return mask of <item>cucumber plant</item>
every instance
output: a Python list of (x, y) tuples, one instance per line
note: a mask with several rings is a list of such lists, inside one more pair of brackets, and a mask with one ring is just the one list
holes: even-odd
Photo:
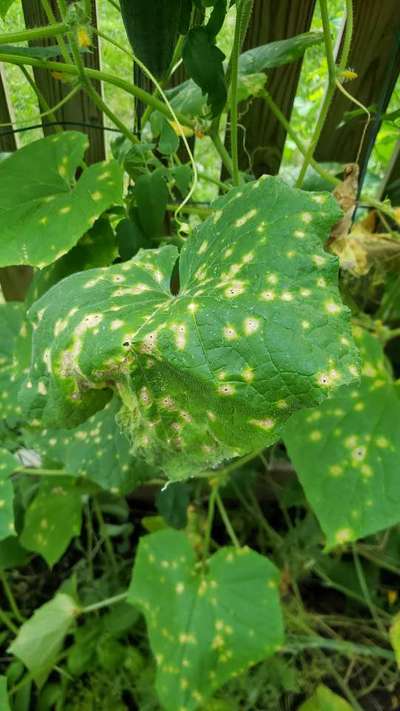
[[(219, 491), (246, 476), (245, 464), (284, 444), (310, 505), (322, 528), (326, 551), (350, 544), (399, 522), (400, 489), (397, 480), (400, 408), (398, 383), (382, 348), (387, 331), (356, 310), (329, 240), (343, 213), (330, 191), (306, 191), (271, 176), (255, 177), (238, 171), (238, 106), (256, 96), (266, 97), (266, 71), (299, 60), (307, 48), (330, 42), (322, 33), (308, 33), (240, 53), (252, 6), (251, 0), (171, 0), (121, 0), (121, 15), (127, 35), (123, 49), (154, 83), (154, 94), (111, 74), (85, 69), (82, 59), (93, 33), (90, 3), (58, 1), (59, 23), (46, 2), (42, 2), (50, 23), (42, 32), (56, 43), (39, 56), (34, 48), (14, 46), (1, 34), (0, 60), (25, 68), (32, 66), (58, 73), (88, 94), (120, 131), (106, 161), (86, 167), (87, 138), (78, 131), (64, 131), (28, 144), (0, 162), (0, 267), (31, 266), (35, 272), (24, 302), (0, 303), (0, 570), (21, 566), (35, 553), (52, 568), (81, 533), (83, 516), (91, 505), (114, 572), (116, 564), (111, 535), (121, 536), (128, 551), (132, 527), (124, 498), (146, 481), (163, 487), (156, 501), (163, 518), (146, 524), (150, 533), (140, 537), (129, 585), (116, 578), (102, 600), (89, 599), (76, 575), (65, 581), (54, 596), (22, 619), (10, 593), (11, 615), (4, 613), (9, 653), (27, 669), (22, 685), (35, 680), (41, 705), (53, 693), (49, 676), (66, 662), (67, 674), (85, 674), (94, 660), (119, 667), (125, 653), (121, 641), (142, 611), (157, 666), (155, 685), (162, 708), (173, 711), (208, 708), (209, 699), (226, 681), (285, 648), (280, 573), (276, 564), (238, 538)], [(218, 198), (204, 206), (192, 200), (200, 177), (189, 140), (208, 134), (229, 177), (224, 180), (204, 177), (217, 186)], [(115, 84), (146, 105), (141, 126), (126, 127), (97, 94), (93, 79)], [(187, 509), (193, 482), (209, 482), (206, 514), (200, 533), (192, 531)], [(232, 55), (227, 61), (216, 39), (231, 9), (236, 13)], [(6, 677), (0, 677), (1, 708), (13, 707), (17, 685), (8, 669), (9, 703)], [(215, 509), (231, 541), (212, 553)], [(115, 605), (117, 613), (112, 634), (107, 612), (90, 626), (83, 617)], [(177, 64), (183, 62), (188, 78), (173, 89), (167, 85)], [(302, 173), (310, 162), (333, 188), (339, 181), (306, 154)], [(336, 695), (321, 684), (303, 709), (326, 697), (329, 704)], [(230, 121), (231, 154), (221, 140), (221, 118)], [(105, 523), (101, 505), (121, 518), (112, 528)], [(12, 41), (30, 40), (29, 31), (20, 31)], [(58, 690), (53, 701), (62, 710), (65, 699)], [(54, 61), (54, 56), (66, 54), (70, 62)], [(90, 515), (87, 538), (94, 536)], [(0, 4), (4, 16), (12, 2)]]

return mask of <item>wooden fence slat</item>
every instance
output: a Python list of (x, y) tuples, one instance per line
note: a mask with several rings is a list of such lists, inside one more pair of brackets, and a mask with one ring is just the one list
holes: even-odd
[[(344, 87), (366, 106), (377, 105), (379, 111), (384, 112), (387, 106), (400, 70), (400, 0), (354, 0), (354, 31), (349, 61), (349, 65), (359, 77)], [(316, 159), (320, 161), (336, 161), (346, 163), (352, 162), (356, 159), (366, 120), (364, 116), (355, 118), (341, 126), (345, 112), (357, 109), (341, 92), (336, 91), (315, 154)], [(379, 116), (373, 117), (367, 132), (360, 158), (361, 173), (364, 172), (376, 136), (380, 126)]]
[[(23, 266), (12, 266), (8, 267), (0, 268), (0, 285), (2, 294), (7, 301), (20, 300), (24, 300), (28, 288), (32, 277), (32, 268)], [(1, 64), (0, 65), (0, 123), (9, 123), (13, 118), (12, 107), (8, 100), (6, 83)], [(0, 151), (5, 152), (12, 152), (17, 149), (17, 144), (15, 134), (9, 133), (2, 135), (3, 132), (10, 131), (10, 127), (4, 129), (0, 128)]]
[[(1, 63), (0, 64), (0, 124), (9, 123), (13, 120), (12, 108), (8, 98), (5, 78)], [(15, 134), (9, 133), (11, 127), (0, 128), (0, 152), (11, 152), (17, 149), (17, 144)], [(6, 131), (8, 135), (3, 135)]]
[[(264, 173), (275, 174), (279, 171), (286, 135), (285, 130), (262, 99), (255, 99), (248, 110), (240, 119), (240, 124), (245, 128), (239, 132), (239, 164), (242, 171), (249, 168), (248, 153), (251, 158), (251, 167), (256, 177)], [(255, 0), (252, 18), (245, 40), (243, 51), (266, 43), (291, 37), (309, 30), (316, 0)], [(268, 72), (268, 89), (273, 99), (287, 119), (290, 118), (302, 64), (302, 60)]]
[[(103, 126), (103, 115), (84, 92), (79, 92), (58, 111), (56, 115), (58, 120), (66, 123), (66, 128), (81, 130), (89, 136), (90, 145), (86, 157), (87, 163), (93, 163), (104, 159), (105, 153), (104, 132), (99, 128), (86, 128), (80, 124), (90, 124), (101, 127)], [(71, 86), (53, 78), (47, 70), (34, 69), (35, 79), (40, 90), (50, 107), (56, 104), (71, 90)], [(34, 27), (48, 24), (39, 0), (22, 0), (25, 21), (27, 27)], [(91, 52), (83, 55), (85, 65), (91, 68), (99, 68), (100, 63), (98, 39), (95, 34), (93, 38), (94, 45)], [(92, 0), (93, 21), (97, 22), (96, 7), (95, 0)], [(48, 135), (54, 132), (54, 127), (44, 126), (44, 134)], [(101, 86), (99, 82), (92, 82), (98, 92), (101, 92)], [(54, 39), (50, 42), (43, 41), (35, 44), (39, 45), (54, 44)], [(57, 17), (57, 3), (52, 0), (53, 10)], [(49, 117), (44, 117), (43, 124), (50, 122)]]

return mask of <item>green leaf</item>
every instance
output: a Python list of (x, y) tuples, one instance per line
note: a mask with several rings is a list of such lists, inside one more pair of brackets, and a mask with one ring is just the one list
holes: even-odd
[(36, 451), (46, 460), (63, 468), (63, 473), (78, 477), (85, 477), (115, 494), (130, 492), (149, 477), (151, 471), (143, 462), (137, 461), (131, 456), (131, 445), (127, 437), (120, 430), (116, 423), (115, 418), (120, 406), (116, 397), (112, 402), (78, 428), (71, 430), (35, 430), (25, 432), (25, 444)]
[(138, 219), (123, 219), (117, 224), (116, 232), (119, 254), (122, 260), (125, 261), (130, 259), (138, 252), (140, 248), (145, 248), (149, 246), (149, 240), (138, 223)]
[(183, 482), (176, 482), (160, 490), (155, 499), (156, 507), (159, 512), (170, 527), (178, 529), (186, 528), (187, 523), (187, 510), (190, 499), (190, 490), (187, 484)]
[(73, 624), (77, 613), (76, 604), (71, 597), (63, 593), (58, 593), (53, 599), (36, 610), (31, 618), (22, 625), (16, 638), (10, 646), (8, 651), (18, 657), (25, 665), (38, 685), (42, 686), (46, 680), (53, 666), (62, 647), (64, 639)]
[[(239, 85), (241, 91), (237, 100), (242, 101), (245, 97), (244, 89), (249, 86), (248, 76), (254, 75), (259, 78), (250, 81), (250, 86), (254, 89), (257, 82), (257, 89), (261, 89), (261, 81), (260, 72), (278, 67), (291, 62), (297, 61), (308, 47), (319, 44), (323, 41), (323, 34), (309, 32), (285, 40), (281, 40), (254, 48), (243, 53), (239, 58)], [(199, 87), (193, 80), (188, 80), (166, 92), (174, 109), (190, 116), (204, 116), (206, 112), (206, 102)], [(265, 83), (265, 77), (263, 73), (263, 87)]]
[(213, 213), (186, 242), (180, 256), (180, 294), (171, 294), (170, 284), (178, 253), (173, 246), (139, 252), (130, 262), (69, 277), (46, 293), (30, 310), (34, 329), (31, 373), (21, 394), (28, 418), (32, 415), (52, 427), (75, 426), (95, 413), (117, 391), (124, 405), (118, 420), (131, 436), (135, 454), (159, 465), (174, 479), (189, 477), (230, 457), (239, 456), (277, 441), (283, 424), (295, 410), (316, 405), (357, 374), (357, 354), (352, 344), (348, 309), (341, 303), (337, 285), (337, 258), (325, 252), (322, 243), (340, 213), (332, 196), (294, 191), (277, 178), (269, 177), (232, 191), (214, 204)]
[(183, 61), (188, 74), (201, 89), (203, 94), (207, 94), (208, 100), (211, 110), (211, 116), (214, 117), (221, 113), (225, 105), (227, 98), (227, 94), (223, 64), (225, 56), (218, 47), (214, 44), (213, 39), (204, 27), (197, 27), (189, 31), (185, 39), (182, 52)]
[(169, 196), (164, 169), (159, 169), (141, 176), (136, 180), (133, 192), (137, 205), (138, 216), (141, 227), (147, 236), (152, 239), (155, 239), (163, 234), (164, 219), (168, 198)]
[(40, 484), (38, 492), (25, 513), (24, 527), (20, 538), (21, 544), (27, 549), (40, 554), (50, 566), (54, 565), (64, 553), (73, 537), (79, 535), (81, 527), (81, 511), (82, 507), (81, 492), (75, 487), (74, 482), (69, 482), (65, 477), (58, 480), (50, 479), (44, 479)]
[(31, 329), (26, 320), (26, 308), (24, 304), (5, 303), (0, 305), (0, 420), (20, 419), (21, 409), (18, 403), (18, 392), (23, 381), (26, 377), (29, 368), (31, 349)]
[(221, 548), (208, 562), (207, 573), (196, 566), (195, 554), (185, 534), (169, 530), (165, 530), (144, 537), (140, 540), (127, 600), (142, 609), (146, 619), (150, 641), (158, 665), (156, 687), (162, 706), (168, 711), (184, 708), (188, 711), (197, 708), (230, 677), (274, 653), (283, 642), (283, 629), (278, 590), (278, 572), (268, 559), (248, 549)]
[(58, 45), (56, 45), (45, 47), (28, 47), (8, 45), (0, 45), (0, 53), (4, 54), (8, 54), (16, 56), (20, 55), (21, 56), (43, 59), (54, 58), (60, 56), (60, 49)]
[(241, 54), (239, 58), (239, 74), (246, 75), (257, 73), (297, 61), (302, 57), (304, 53), (308, 48), (323, 43), (323, 33), (319, 32), (307, 32), (290, 38), (273, 42), (253, 48)]
[(361, 383), (357, 386), (341, 388), (337, 396), (326, 401), (318, 409), (295, 414), (288, 423), (283, 434), (284, 441), (303, 487), (307, 498), (318, 518), (326, 537), (327, 548), (352, 541), (380, 530), (400, 521), (400, 482), (397, 474), (398, 446), (400, 439), (400, 402), (387, 370), (380, 345), (371, 335), (358, 333), (357, 338), (363, 358)]
[(9, 536), (0, 542), (0, 570), (5, 570), (9, 568), (15, 568), (23, 565), (27, 562), (28, 556), (27, 552), (20, 544), (18, 538), (11, 536)]
[(10, 477), (13, 472), (20, 467), (18, 460), (8, 451), (0, 448), (0, 541), (12, 535), (15, 535), (13, 502), (14, 494), (13, 486)]
[(93, 226), (79, 241), (77, 245), (59, 259), (42, 270), (36, 272), (28, 296), (31, 303), (38, 298), (57, 282), (75, 272), (97, 267), (107, 266), (112, 263), (118, 255), (117, 243), (115, 235), (108, 219), (100, 217)]
[(7, 13), (11, 6), (15, 0), (0, 0), (0, 18), (5, 19)]
[(98, 163), (84, 170), (78, 181), (74, 178), (77, 168), (81, 165), (88, 142), (87, 136), (78, 132), (65, 132), (61, 134), (44, 138), (23, 147), (0, 164), (0, 266), (19, 264), (29, 264), (41, 268), (53, 262), (72, 248), (105, 210), (122, 199), (122, 170), (115, 161)]
[(0, 708), (4, 711), (10, 711), (9, 701), (8, 697), (7, 688), (7, 678), (4, 676), (0, 676)]
[(394, 617), (391, 625), (389, 631), (389, 638), (392, 646), (395, 653), (396, 661), (398, 668), (400, 668), (400, 613), (397, 613)]
[(321, 684), (317, 688), (311, 698), (305, 702), (299, 707), (299, 711), (351, 711), (351, 707), (348, 702), (333, 692), (327, 687)]

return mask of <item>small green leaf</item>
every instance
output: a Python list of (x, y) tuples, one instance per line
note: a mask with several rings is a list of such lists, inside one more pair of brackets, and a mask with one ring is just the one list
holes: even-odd
[(84, 170), (79, 180), (75, 180), (76, 169), (81, 165), (88, 141), (84, 134), (77, 132), (65, 132), (61, 134), (44, 138), (23, 147), (0, 164), (0, 266), (19, 264), (29, 264), (41, 268), (53, 262), (72, 248), (105, 210), (122, 199), (122, 170), (115, 161), (98, 163)]
[(142, 609), (146, 619), (151, 646), (158, 665), (156, 687), (162, 705), (168, 711), (184, 708), (189, 711), (203, 705), (207, 698), (229, 678), (273, 654), (283, 642), (283, 629), (278, 590), (278, 572), (268, 559), (247, 548), (240, 549), (222, 548), (208, 561), (207, 572), (196, 566), (196, 557), (185, 534), (168, 530), (144, 536), (140, 541), (127, 600)]
[(7, 45), (0, 45), (0, 53), (21, 56), (43, 59), (54, 58), (60, 56), (60, 49), (58, 45), (56, 45), (45, 47), (26, 47)]
[(15, 534), (14, 519), (14, 511), (13, 504), (14, 492), (12, 483), (10, 479), (11, 474), (21, 466), (16, 458), (6, 450), (0, 448), (0, 541)]
[(305, 702), (299, 707), (299, 711), (352, 711), (352, 708), (347, 701), (333, 692), (327, 687), (321, 684), (317, 688), (311, 698)]
[(337, 258), (325, 252), (322, 243), (340, 214), (332, 196), (294, 191), (277, 178), (269, 177), (232, 191), (214, 204), (213, 213), (186, 242), (179, 257), (180, 292), (171, 294), (171, 278), (179, 254), (171, 245), (157, 250), (143, 250), (127, 263), (70, 276), (48, 291), (29, 311), (34, 327), (31, 372), (20, 395), (28, 417), (40, 418), (49, 427), (74, 427), (101, 409), (116, 391), (124, 404), (118, 420), (130, 436), (135, 455), (162, 468), (173, 479), (187, 478), (228, 458), (245, 454), (279, 440), (283, 423), (298, 409), (315, 406), (357, 375), (358, 358), (351, 339), (349, 312), (340, 299), (337, 284)]
[(65, 477), (58, 480), (42, 480), (38, 492), (26, 511), (23, 531), (20, 537), (21, 544), (27, 549), (40, 554), (50, 566), (57, 562), (64, 553), (73, 537), (79, 535), (81, 527), (81, 514), (82, 504), (80, 491), (75, 487), (74, 482), (69, 482)]
[(157, 509), (169, 526), (176, 529), (181, 529), (186, 527), (187, 523), (187, 510), (190, 499), (190, 490), (187, 484), (182, 482), (176, 482), (160, 490), (156, 497), (155, 501)]
[(376, 532), (400, 521), (400, 481), (397, 473), (398, 465), (398, 444), (400, 440), (400, 403), (386, 366), (381, 347), (373, 337), (366, 333), (362, 334), (358, 330), (356, 334), (362, 355), (362, 376), (360, 384), (340, 389), (338, 395), (324, 402), (318, 409), (296, 413), (289, 421), (283, 433), (283, 438), (308, 500), (317, 516), (327, 539), (326, 544), (328, 549)]
[(169, 194), (166, 182), (164, 169), (158, 169), (150, 173), (140, 176), (136, 181), (133, 193), (136, 201), (139, 220), (142, 228), (146, 235), (151, 239), (155, 239), (163, 234), (164, 217)]
[(53, 599), (36, 610), (31, 618), (21, 626), (17, 637), (9, 647), (9, 652), (18, 657), (25, 665), (38, 685), (42, 686), (46, 680), (53, 666), (62, 647), (64, 639), (73, 624), (77, 613), (76, 604), (71, 597), (63, 593), (58, 593)]
[(218, 47), (214, 44), (213, 39), (204, 27), (198, 27), (189, 31), (186, 37), (182, 52), (183, 61), (188, 74), (201, 89), (203, 94), (207, 94), (212, 116), (216, 116), (221, 113), (225, 105), (227, 98), (227, 94), (223, 64), (225, 56)]
[(2, 711), (10, 711), (9, 701), (8, 697), (7, 688), (7, 678), (4, 676), (0, 676), (0, 707)]
[(26, 320), (26, 308), (23, 303), (8, 303), (0, 304), (0, 420), (20, 419), (21, 409), (18, 403), (18, 392), (29, 368), (31, 349), (31, 329)]
[(244, 75), (252, 74), (271, 69), (297, 61), (301, 58), (307, 49), (323, 42), (323, 33), (319, 32), (307, 32), (290, 38), (273, 42), (253, 48), (241, 54), (239, 58), (239, 74)]

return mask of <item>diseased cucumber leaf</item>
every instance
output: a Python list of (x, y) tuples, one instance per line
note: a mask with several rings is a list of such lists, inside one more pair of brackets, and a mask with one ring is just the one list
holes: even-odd
[(20, 467), (18, 460), (11, 453), (4, 449), (0, 448), (0, 541), (12, 535), (15, 535), (13, 502), (14, 494), (13, 486), (10, 477), (13, 472)]
[(75, 484), (64, 477), (56, 478), (52, 477), (41, 481), (38, 492), (28, 507), (25, 513), (24, 527), (20, 537), (21, 544), (28, 550), (38, 553), (45, 559), (49, 566), (54, 565), (64, 553), (73, 537), (79, 535), (81, 527), (82, 494)]
[(25, 146), (0, 163), (0, 266), (19, 264), (29, 264), (41, 268), (53, 262), (72, 248), (106, 209), (122, 200), (122, 171), (117, 162), (113, 161), (95, 164), (84, 170), (79, 180), (75, 180), (76, 170), (81, 164), (89, 141), (84, 134), (70, 131), (44, 138)]
[(62, 646), (64, 639), (74, 622), (77, 611), (73, 598), (64, 593), (58, 593), (53, 599), (43, 605), (34, 612), (33, 616), (22, 625), (15, 640), (11, 644), (8, 651), (18, 657), (26, 666), (39, 686), (43, 685), (55, 663)]
[(123, 494), (131, 492), (138, 484), (149, 478), (151, 470), (144, 462), (135, 460), (132, 456), (130, 443), (126, 435), (122, 433), (115, 420), (120, 405), (116, 397), (114, 400), (79, 427), (73, 430), (52, 430), (46, 429), (25, 431), (25, 441), (27, 445), (38, 452), (44, 460), (61, 467), (64, 473), (77, 477), (85, 477), (115, 494)]
[(30, 328), (25, 319), (26, 308), (24, 304), (8, 302), (0, 305), (0, 421), (12, 418), (19, 418), (21, 411), (18, 401), (18, 392), (27, 373), (27, 369), (29, 365), (31, 348), (30, 343)]
[(398, 475), (398, 448), (400, 440), (400, 402), (385, 362), (381, 347), (374, 337), (357, 329), (355, 333), (362, 356), (362, 375), (360, 384), (351, 387), (341, 388), (336, 396), (326, 401), (316, 410), (297, 413), (290, 419), (283, 433), (283, 438), (308, 500), (318, 518), (326, 537), (326, 545), (328, 549), (373, 533), (400, 521), (400, 483)]
[(156, 687), (162, 706), (168, 711), (184, 708), (189, 711), (203, 705), (207, 698), (229, 678), (273, 654), (283, 642), (283, 628), (278, 589), (279, 573), (268, 559), (249, 549), (221, 548), (208, 562), (207, 571), (201, 569), (196, 563), (195, 555), (185, 534), (168, 529), (143, 537), (139, 544), (130, 587), (128, 593), (128, 601), (142, 609), (146, 618), (151, 646), (158, 665)]
[(175, 247), (141, 251), (130, 262), (71, 276), (52, 288), (29, 310), (34, 329), (31, 372), (20, 395), (28, 417), (40, 418), (50, 427), (74, 427), (102, 408), (116, 390), (123, 402), (119, 421), (131, 436), (135, 453), (162, 468), (173, 480), (191, 476), (224, 460), (267, 445), (279, 439), (281, 426), (295, 410), (316, 405), (357, 374), (357, 354), (352, 343), (348, 309), (341, 303), (337, 285), (337, 258), (325, 252), (321, 243), (340, 214), (333, 198), (326, 194), (309, 194), (290, 188), (277, 178), (269, 177), (230, 192), (215, 203), (213, 213), (187, 241), (180, 255), (180, 291), (176, 296), (169, 288), (178, 253)]

